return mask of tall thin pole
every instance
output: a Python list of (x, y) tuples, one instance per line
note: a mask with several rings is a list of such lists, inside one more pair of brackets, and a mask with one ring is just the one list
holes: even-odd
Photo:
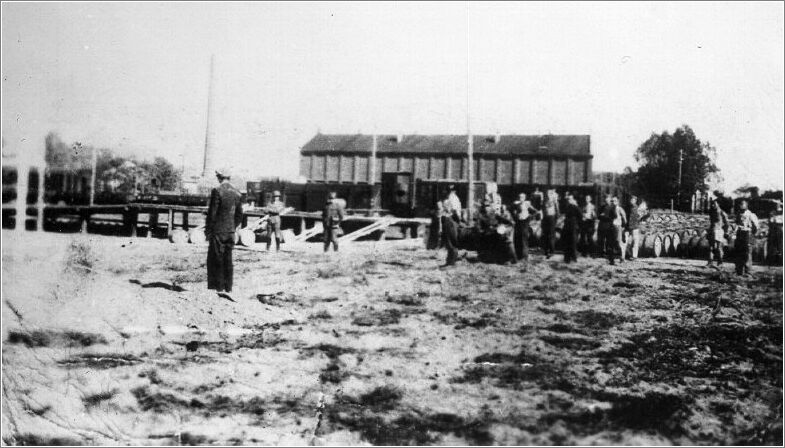
[(470, 55), (469, 38), (469, 5), (467, 2), (467, 45), (466, 49), (467, 53), (466, 68), (466, 114), (467, 136), (467, 159), (468, 167), (467, 172), (468, 184), (467, 201), (465, 209), (467, 210), (467, 221), (471, 226), (473, 219), (474, 192), (473, 159), (473, 137), (471, 132), (470, 111), (470, 101), (469, 86), (470, 80), (469, 59)]
[(680, 197), (681, 193), (682, 171), (683, 153), (683, 149), (680, 149), (679, 154), (678, 182), (677, 197), (677, 206), (680, 207), (681, 205), (681, 201)]
[(376, 187), (376, 178), (377, 174), (376, 165), (376, 158), (378, 141), (375, 131), (372, 138), (372, 143), (370, 164), (370, 178), (369, 183), (371, 186), (371, 193), (372, 203), (370, 204), (372, 209), (377, 208)]
[(208, 171), (213, 168), (213, 158), (214, 142), (212, 125), (214, 101), (214, 55), (211, 55), (210, 64), (210, 73), (208, 91), (207, 116), (204, 156), (202, 177), (206, 178), (213, 174)]
[(94, 205), (95, 192), (97, 183), (96, 181), (97, 169), (97, 151), (98, 151), (97, 147), (93, 146), (92, 148), (91, 163), (91, 187), (90, 192), (89, 205)]

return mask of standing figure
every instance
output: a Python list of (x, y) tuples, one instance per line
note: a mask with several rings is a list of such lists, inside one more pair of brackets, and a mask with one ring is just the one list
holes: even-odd
[(608, 255), (608, 238), (612, 228), (611, 219), (610, 215), (613, 211), (612, 200), (612, 195), (608, 194), (604, 197), (604, 203), (601, 207), (598, 217), (597, 239), (598, 249), (600, 256), (604, 257)]
[(523, 270), (526, 271), (528, 262), (529, 239), (530, 229), (529, 225), (531, 217), (537, 214), (538, 210), (534, 208), (528, 200), (525, 193), (520, 193), (518, 200), (514, 202), (512, 217), (514, 222), (514, 246), (517, 259), (523, 261)]
[[(458, 224), (460, 221), (460, 208), (455, 208), (455, 202), (449, 197), (454, 195), (454, 189), (443, 202), (441, 217), (442, 243), (447, 251), (447, 258), (444, 267), (456, 265), (458, 257)], [(460, 200), (456, 203), (460, 206)]]
[(240, 193), (230, 182), (231, 173), (227, 168), (216, 170), (216, 175), (219, 185), (211, 191), (205, 227), (205, 235), (209, 242), (207, 258), (207, 265), (208, 289), (216, 290), (218, 294), (227, 296), (232, 291), (233, 281), (233, 271), (232, 252), (234, 245), (235, 231), (242, 222), (243, 212)]
[(615, 265), (616, 250), (620, 252), (619, 256), (621, 262), (624, 262), (625, 253), (625, 245), (623, 241), (623, 229), (626, 225), (626, 215), (623, 209), (619, 205), (618, 197), (612, 197), (608, 211), (608, 215), (610, 227), (608, 233), (606, 241), (608, 258), (611, 265)]
[(577, 245), (579, 237), (580, 226), (582, 218), (582, 212), (577, 202), (572, 194), (567, 194), (566, 198), (565, 217), (562, 235), (564, 243), (564, 261), (567, 263), (577, 261)]
[(449, 192), (446, 200), (449, 205), (451, 211), (455, 213), (460, 219), (462, 211), (462, 204), (456, 192), (454, 185), (450, 185), (448, 190)]
[(344, 218), (344, 211), (342, 206), (338, 203), (336, 192), (330, 192), (324, 209), (322, 214), (324, 241), (324, 252), (328, 252), (331, 242), (335, 251), (338, 252), (338, 234), (340, 230), (340, 225)]
[(753, 239), (757, 232), (759, 227), (759, 222), (757, 216), (748, 209), (748, 204), (746, 200), (742, 200), (739, 205), (739, 211), (736, 215), (736, 219), (737, 231), (735, 247), (736, 257), (736, 273), (739, 275), (749, 275), (752, 267), (752, 259)]
[(581, 209), (582, 217), (580, 232), (580, 241), (579, 245), (582, 251), (583, 256), (585, 257), (589, 255), (591, 251), (593, 243), (592, 241), (594, 233), (597, 216), (595, 205), (592, 202), (591, 195), (586, 195), (584, 205)]
[(767, 252), (770, 264), (780, 265), (783, 261), (783, 203), (778, 201), (776, 210), (771, 213), (769, 220), (769, 230), (767, 244), (768, 243)]
[(709, 218), (710, 224), (707, 233), (709, 244), (709, 250), (707, 267), (712, 265), (716, 256), (717, 267), (721, 267), (723, 262), (723, 251), (722, 247), (725, 242), (725, 236), (728, 230), (729, 224), (727, 214), (721, 208), (718, 201), (714, 200), (709, 211)]
[(502, 208), (502, 201), (501, 197), (498, 192), (498, 186), (496, 182), (486, 182), (486, 192), (484, 200), (485, 201), (489, 202), (493, 210), (497, 215), (501, 214)]
[(643, 212), (642, 207), (638, 204), (636, 196), (630, 196), (629, 212), (627, 222), (627, 229), (630, 233), (632, 247), (631, 248), (631, 260), (637, 259), (640, 245), (640, 240), (641, 236), (640, 229), (640, 223), (643, 218)]
[(280, 245), (282, 240), (281, 227), (281, 215), (285, 208), (285, 204), (280, 200), (281, 194), (279, 191), (273, 191), (273, 202), (266, 207), (266, 211), (268, 215), (267, 228), (268, 237), (266, 247), (269, 252), (272, 240), (274, 235), (276, 246), (276, 251), (280, 251)]
[(543, 248), (546, 258), (550, 258), (553, 254), (555, 250), (555, 236), (556, 224), (560, 213), (558, 201), (558, 194), (553, 190), (548, 190), (548, 193), (544, 201), (542, 209), (542, 234)]
[(541, 210), (542, 209), (543, 201), (543, 194), (540, 190), (539, 187), (536, 187), (535, 190), (532, 195), (532, 203), (534, 207)]
[(429, 250), (437, 250), (441, 245), (441, 217), (443, 213), (444, 206), (442, 201), (437, 201), (435, 206), (431, 213), (431, 223), (429, 229), (429, 234), (426, 248)]

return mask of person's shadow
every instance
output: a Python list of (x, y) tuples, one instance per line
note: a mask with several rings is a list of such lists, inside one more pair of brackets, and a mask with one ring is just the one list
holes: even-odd
[(135, 279), (130, 279), (129, 282), (133, 284), (137, 284), (144, 288), (159, 288), (166, 289), (171, 291), (180, 292), (186, 291), (186, 289), (178, 285), (161, 282), (157, 282), (143, 283), (139, 280)]

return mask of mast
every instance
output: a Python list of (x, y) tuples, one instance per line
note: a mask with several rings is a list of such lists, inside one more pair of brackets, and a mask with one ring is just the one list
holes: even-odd
[(214, 157), (213, 153), (214, 149), (214, 124), (212, 123), (213, 119), (214, 95), (214, 55), (211, 55), (210, 62), (210, 70), (208, 90), (207, 115), (205, 142), (202, 177), (205, 178), (212, 176), (214, 168)]
[(474, 187), (473, 158), (473, 137), (471, 132), (470, 115), (470, 102), (469, 85), (470, 81), (469, 62), (469, 52), (470, 48), (469, 43), (469, 19), (468, 2), (467, 4), (467, 49), (466, 72), (466, 113), (467, 141), (468, 145), (467, 154), (468, 167), (467, 172), (468, 183), (467, 202), (465, 208), (467, 211), (467, 221), (470, 226), (473, 222)]

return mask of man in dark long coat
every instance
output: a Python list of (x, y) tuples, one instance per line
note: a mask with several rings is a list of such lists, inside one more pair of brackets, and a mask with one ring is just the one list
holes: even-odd
[(577, 245), (579, 237), (580, 227), (582, 216), (581, 210), (577, 202), (572, 194), (568, 194), (565, 209), (565, 217), (562, 236), (564, 243), (564, 261), (568, 263), (577, 261), (577, 254), (578, 250)]
[(234, 245), (235, 231), (242, 222), (243, 213), (240, 193), (230, 182), (231, 175), (228, 169), (216, 170), (216, 176), (220, 185), (216, 188), (212, 189), (209, 204), (205, 227), (205, 234), (209, 243), (207, 259), (208, 289), (216, 290), (221, 295), (231, 293), (233, 284), (233, 271), (232, 252)]

